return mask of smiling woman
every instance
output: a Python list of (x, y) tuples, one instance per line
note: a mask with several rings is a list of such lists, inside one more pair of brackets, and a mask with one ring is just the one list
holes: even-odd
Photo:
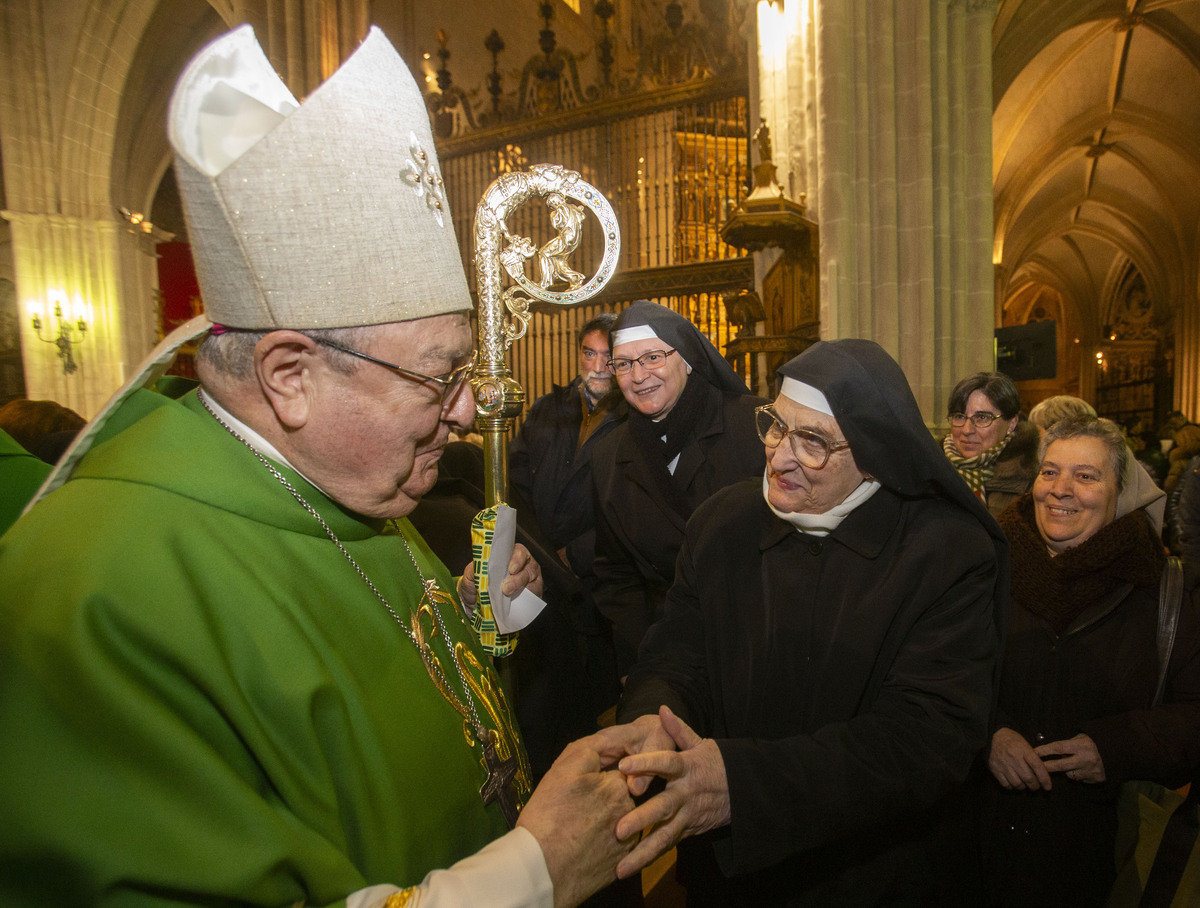
[(866, 478), (855, 462), (849, 443), (842, 441), (844, 434), (834, 417), (787, 397), (786, 388), (770, 408), (760, 408), (760, 413), (772, 415), (772, 423), (764, 433), (761, 421), (758, 432), (768, 450), (768, 503), (779, 512), (821, 515), (842, 503)]
[(1115, 875), (1116, 794), (1120, 783), (1133, 778), (1153, 780), (1174, 788), (1190, 779), (1200, 747), (1200, 629), (1196, 622), (1195, 573), (1190, 574), (1162, 704), (1151, 708), (1158, 679), (1158, 659), (1155, 647), (1159, 586), (1166, 559), (1152, 507), (1163, 495), (1131, 456), (1116, 424), (1086, 414), (1054, 423), (1043, 438), (1041, 464), (1031, 492), (1005, 511), (999, 521), (1012, 546), (1012, 595), (997, 711), (987, 763), (993, 779), (985, 795), (984, 848), (991, 905), (1104, 904)]
[(1086, 541), (1114, 520), (1122, 470), (1129, 456), (1124, 440), (1119, 437), (1112, 440), (1092, 436), (1080, 435), (1056, 440), (1045, 452), (1033, 489), (1037, 528), (1052, 553), (1057, 555)]
[(685, 525), (695, 508), (713, 493), (737, 480), (762, 474), (765, 454), (754, 430), (755, 407), (766, 402), (754, 396), (713, 345), (688, 319), (659, 304), (638, 300), (619, 316), (612, 333), (612, 370), (630, 409), (629, 418), (604, 438), (593, 454), (593, 475), (596, 494), (596, 605), (613, 626), (620, 674), (625, 674), (646, 629), (660, 614), (665, 593), (672, 580)]
[(665, 419), (679, 401), (687, 384), (691, 366), (656, 335), (624, 340), (615, 349), (610, 366), (627, 401), (642, 415), (656, 421)]

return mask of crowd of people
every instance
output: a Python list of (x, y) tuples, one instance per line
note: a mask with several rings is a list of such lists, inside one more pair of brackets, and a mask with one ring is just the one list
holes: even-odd
[[(1168, 660), (1159, 649), (1166, 495), (1115, 426), (1078, 398), (1051, 397), (1023, 415), (1016, 385), (996, 371), (967, 376), (950, 394), (941, 444), (931, 435), (899, 364), (871, 340), (822, 340), (778, 368), (774, 399), (759, 399), (689, 319), (648, 300), (586, 322), (578, 333), (578, 375), (533, 403), (511, 447), (512, 496), (521, 520), (502, 591), (540, 593), (548, 603), (505, 670), (469, 623), (478, 599), (468, 525), (483, 502), (482, 455), (450, 437), (473, 424), (471, 305), (420, 90), (378, 30), (303, 104), (289, 95), (247, 27), (217, 39), (184, 71), (170, 104), (169, 131), (207, 313), (196, 324), (198, 385), (131, 383), (79, 435), (68, 456), (38, 460), (2, 431), (0, 570), (0, 904), (9, 905), (499, 906), (637, 904), (639, 871), (673, 848), (688, 906), (1102, 906), (1115, 882), (1118, 789), (1130, 779), (1185, 786), (1200, 768), (1200, 621), (1196, 558), (1200, 457), (1178, 458), (1168, 533), (1185, 551), (1182, 602)], [(331, 224), (346, 232), (352, 254), (322, 242)]]

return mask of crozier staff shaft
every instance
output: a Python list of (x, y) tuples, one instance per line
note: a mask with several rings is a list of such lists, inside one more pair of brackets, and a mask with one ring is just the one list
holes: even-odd
[[(479, 356), (472, 383), (476, 404), (476, 424), (484, 439), (486, 507), (492, 507), (506, 500), (508, 494), (507, 433), (511, 419), (522, 413), (525, 392), (513, 377), (507, 363), (507, 349), (526, 332), (530, 316), (529, 305), (534, 299), (564, 306), (580, 304), (600, 291), (614, 273), (621, 243), (615, 213), (605, 197), (576, 173), (556, 165), (538, 164), (526, 172), (503, 174), (490, 185), (477, 207), (475, 226), (475, 265), (478, 295)], [(538, 197), (546, 199), (557, 235), (540, 247), (529, 238), (511, 234), (505, 220), (525, 202)], [(589, 279), (569, 268), (568, 259), (579, 243), (581, 223), (588, 210), (599, 220), (604, 238), (604, 254), (597, 272)], [(535, 258), (541, 269), (539, 281), (532, 281), (525, 273), (526, 263)], [(550, 290), (559, 281), (567, 282), (567, 290)], [(505, 274), (512, 283), (504, 289)]]

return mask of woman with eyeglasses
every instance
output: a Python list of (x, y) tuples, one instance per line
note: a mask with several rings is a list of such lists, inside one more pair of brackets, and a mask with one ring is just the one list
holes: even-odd
[(1039, 434), (1035, 426), (1019, 417), (1020, 399), (1014, 383), (1008, 376), (998, 372), (979, 372), (960, 381), (949, 396), (948, 411), (951, 431), (943, 440), (944, 452), (961, 476), (996, 518), (1012, 502), (1029, 489), (1036, 472), (1036, 456)]
[(714, 494), (690, 520), (663, 619), (650, 628), (618, 708), (618, 721), (633, 723), (645, 736), (619, 767), (642, 786), (650, 775), (666, 778), (666, 787), (617, 824), (617, 837), (650, 830), (617, 870), (623, 876), (678, 842), (677, 879), (687, 888), (688, 905), (819, 906), (823, 908), (938, 904), (933, 895), (959, 866), (954, 848), (966, 838), (944, 836), (938, 822), (986, 739), (1007, 580), (1007, 546), (999, 528), (959, 478), (929, 433), (901, 368), (873, 341), (846, 339), (815, 344), (780, 369), (780, 394), (757, 414), (767, 465), (764, 473)]
[(594, 452), (592, 468), (596, 502), (596, 606), (613, 626), (619, 677), (627, 673), (646, 629), (659, 615), (688, 519), (696, 507), (716, 491), (740, 479), (760, 475), (764, 464), (763, 449), (755, 434), (755, 407), (765, 402), (754, 396), (705, 335), (688, 318), (650, 301), (636, 301), (620, 314), (612, 330), (610, 367), (629, 408), (629, 418), (603, 439)]

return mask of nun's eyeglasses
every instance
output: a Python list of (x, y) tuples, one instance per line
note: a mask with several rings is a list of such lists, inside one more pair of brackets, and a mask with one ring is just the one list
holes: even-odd
[(315, 342), (321, 345), (384, 367), (395, 374), (415, 382), (431, 386), (434, 391), (440, 394), (443, 415), (454, 405), (459, 390), (472, 373), (476, 364), (477, 351), (473, 351), (469, 361), (442, 376), (432, 376), (404, 368), (361, 352), (318, 337), (311, 337)]
[(635, 362), (647, 370), (652, 370), (663, 366), (668, 358), (678, 351), (674, 349), (669, 350), (651, 350), (634, 359), (624, 358), (615, 358), (608, 361), (609, 368), (616, 375), (625, 375), (631, 371)]
[(785, 438), (789, 439), (792, 453), (801, 465), (810, 469), (818, 470), (824, 467), (833, 453), (851, 447), (847, 441), (836, 442), (811, 429), (805, 428), (788, 429), (768, 404), (755, 409), (757, 433), (766, 446), (773, 449), (778, 447)]

